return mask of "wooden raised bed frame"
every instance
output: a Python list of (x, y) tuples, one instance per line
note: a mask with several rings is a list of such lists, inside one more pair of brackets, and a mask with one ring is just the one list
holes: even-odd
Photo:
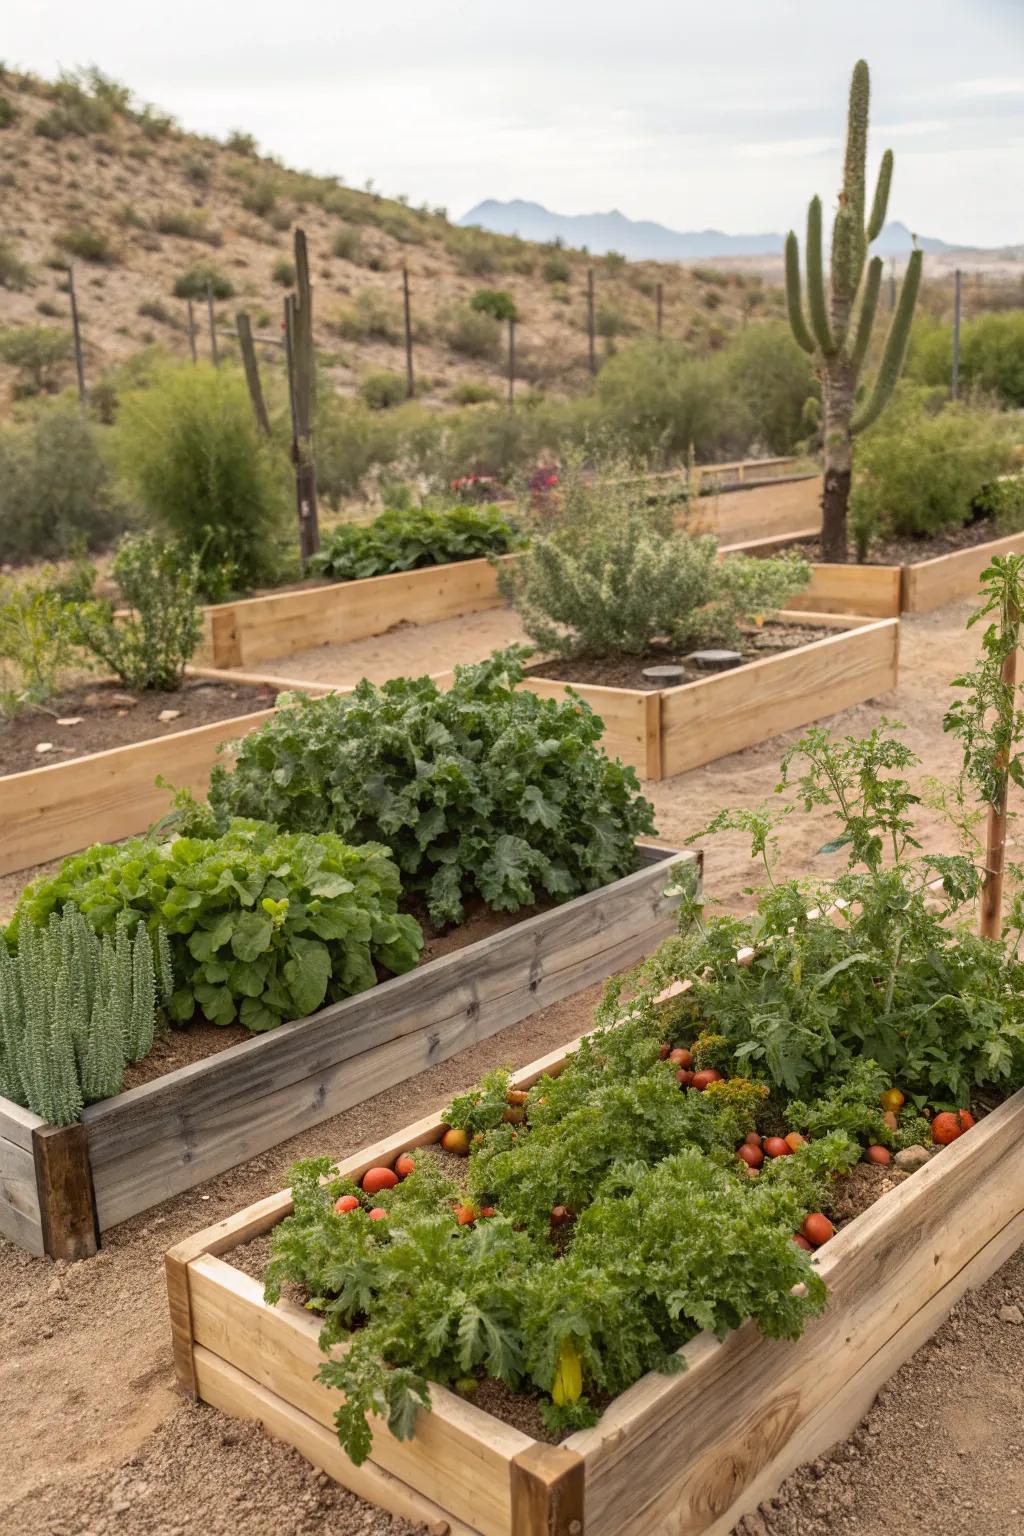
[[(689, 1369), (677, 1376), (647, 1375), (610, 1404), (595, 1427), (573, 1434), (557, 1448), (537, 1442), (435, 1384), (431, 1389), (433, 1411), (417, 1416), (415, 1438), (401, 1443), (376, 1421), (371, 1459), (356, 1469), (338, 1445), (331, 1422), (337, 1395), (317, 1382), (319, 1321), (290, 1301), (267, 1307), (260, 1283), (228, 1263), (232, 1250), (271, 1229), (293, 1209), (289, 1191), (269, 1197), (172, 1249), (166, 1263), (176, 1375), (182, 1390), (231, 1414), (256, 1420), (360, 1496), (449, 1536), (727, 1536), (740, 1517), (771, 1496), (789, 1472), (847, 1435), (867, 1412), (880, 1386), (933, 1334), (965, 1291), (983, 1284), (1024, 1241), (1024, 1095), (1021, 1091), (836, 1235), (813, 1261), (830, 1289), (828, 1306), (796, 1342), (767, 1340), (750, 1321), (722, 1340), (703, 1332), (681, 1350)], [(339, 1163), (339, 1172), (354, 1178), (410, 1147), (439, 1140), (442, 1126), (434, 1115)], [(514, 1074), (520, 1087), (561, 1069), (575, 1042)]]
[(635, 872), (352, 997), (86, 1108), (81, 1123), (62, 1130), (0, 1097), (0, 1232), (34, 1253), (75, 1259), (95, 1252), (102, 1232), (169, 1197), (196, 1185), (636, 962), (674, 929), (676, 900), (664, 894), (669, 875), (687, 865), (699, 880), (700, 860), (697, 854), (638, 844)]

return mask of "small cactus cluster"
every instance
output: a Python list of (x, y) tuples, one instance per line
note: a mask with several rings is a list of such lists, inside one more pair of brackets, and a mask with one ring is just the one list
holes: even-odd
[(154, 941), (140, 924), (133, 939), (122, 921), (113, 936), (99, 937), (85, 917), (71, 904), (52, 916), (45, 927), (21, 926), (17, 952), (12, 956), (0, 938), (0, 1093), (58, 1126), (76, 1122), (84, 1105), (120, 1092), (125, 1062), (142, 1060), (153, 1044), (158, 986), (165, 1001), (172, 987), (171, 950), (162, 928)]
[(877, 255), (868, 260), (868, 248), (884, 228), (893, 171), (892, 150), (884, 151), (870, 213), (866, 215), (866, 162), (870, 85), (868, 67), (862, 59), (855, 66), (851, 82), (844, 172), (832, 234), (830, 281), (826, 283), (822, 241), (822, 203), (816, 195), (808, 207), (806, 244), (807, 314), (802, 298), (799, 245), (795, 232), (789, 231), (785, 248), (786, 294), (791, 329), (799, 346), (814, 357), (822, 383), (824, 415), (824, 446), (823, 545), (826, 560), (846, 561), (846, 514), (850, 485), (853, 437), (875, 421), (890, 400), (904, 363), (922, 271), (922, 254), (916, 247), (910, 256), (873, 389), (865, 401), (858, 402), (858, 384), (870, 342), (882, 284), (883, 262)]

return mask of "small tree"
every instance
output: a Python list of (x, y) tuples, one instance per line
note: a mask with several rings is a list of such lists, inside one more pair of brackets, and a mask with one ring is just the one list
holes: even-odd
[[(822, 384), (824, 428), (824, 471), (822, 544), (825, 561), (847, 561), (847, 510), (851, 484), (853, 437), (876, 421), (891, 397), (902, 368), (921, 276), (922, 254), (913, 249), (871, 396), (858, 406), (857, 391), (873, 328), (883, 274), (883, 259), (876, 255), (865, 266), (867, 250), (884, 226), (893, 169), (892, 151), (883, 154), (871, 213), (865, 222), (866, 160), (870, 84), (867, 63), (861, 59), (855, 66), (851, 83), (844, 174), (832, 235), (830, 283), (826, 291), (822, 245), (822, 204), (816, 195), (810, 202), (807, 219), (806, 266), (810, 327), (805, 318), (802, 299), (798, 240), (793, 230), (787, 235), (785, 251), (786, 290), (790, 323), (797, 343), (814, 358)], [(860, 303), (855, 328), (852, 323), (859, 293)]]

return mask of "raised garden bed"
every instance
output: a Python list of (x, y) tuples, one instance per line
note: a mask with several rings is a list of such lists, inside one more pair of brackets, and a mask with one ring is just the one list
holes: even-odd
[[(774, 536), (794, 537), (812, 524), (820, 528), (821, 475), (817, 473), (757, 481), (756, 466), (751, 465), (749, 477), (744, 484), (693, 498), (677, 518), (677, 526), (693, 532), (709, 532), (725, 544)], [(702, 481), (713, 476), (713, 467), (698, 472)]]
[[(375, 1422), (372, 1457), (357, 1469), (342, 1451), (333, 1430), (335, 1395), (314, 1379), (320, 1361), (318, 1320), (288, 1300), (267, 1307), (260, 1282), (230, 1264), (232, 1253), (292, 1213), (290, 1191), (271, 1196), (174, 1248), (166, 1260), (176, 1374), (182, 1390), (234, 1415), (256, 1419), (354, 1492), (398, 1515), (454, 1536), (724, 1536), (798, 1465), (821, 1454), (858, 1424), (883, 1382), (934, 1333), (963, 1293), (982, 1284), (1024, 1241), (1024, 1090), (836, 1234), (814, 1261), (830, 1291), (828, 1305), (795, 1342), (767, 1340), (750, 1321), (722, 1340), (701, 1333), (681, 1350), (688, 1369), (676, 1376), (651, 1373), (610, 1403), (596, 1426), (572, 1434), (558, 1446), (541, 1443), (434, 1383), (431, 1413), (418, 1413), (414, 1438), (399, 1442)], [(401, 1150), (439, 1140), (444, 1126), (429, 1116), (339, 1164), (339, 1172), (358, 1179), (372, 1165), (391, 1162)], [(513, 1075), (520, 1088), (559, 1070), (572, 1044)]]
[(559, 697), (571, 685), (606, 723), (602, 743), (608, 754), (634, 766), (643, 778), (658, 780), (714, 760), (893, 689), (898, 681), (898, 622), (820, 613), (788, 612), (779, 616), (784, 623), (821, 630), (822, 638), (727, 671), (665, 689), (620, 688), (558, 678), (529, 677), (523, 685), (546, 697)]
[(77, 1258), (95, 1251), (102, 1232), (155, 1203), (196, 1185), (638, 960), (673, 929), (675, 900), (665, 894), (670, 875), (680, 864), (700, 868), (697, 855), (638, 844), (635, 873), (448, 954), (374, 988), (86, 1108), (81, 1123), (61, 1130), (0, 1098), (0, 1231), (33, 1252)]
[[(812, 561), (810, 586), (800, 595), (801, 604), (809, 611), (857, 614), (880, 617), (929, 612), (953, 600), (977, 597), (979, 576), (995, 556), (1024, 550), (1024, 534), (1019, 533), (983, 541), (928, 558), (890, 564), (858, 563), (841, 564)], [(723, 553), (775, 553), (798, 542), (806, 543), (818, 538), (818, 530), (809, 528), (797, 535), (759, 539), (729, 546)]]

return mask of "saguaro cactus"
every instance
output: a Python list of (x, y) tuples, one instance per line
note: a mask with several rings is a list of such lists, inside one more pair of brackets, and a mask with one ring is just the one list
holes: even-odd
[(854, 436), (874, 422), (888, 403), (903, 366), (921, 275), (922, 253), (915, 248), (911, 254), (874, 386), (866, 399), (858, 402), (858, 383), (872, 333), (883, 274), (882, 257), (867, 258), (868, 247), (884, 226), (893, 169), (892, 150), (884, 152), (870, 214), (865, 223), (866, 159), (870, 86), (868, 66), (862, 59), (855, 65), (851, 82), (844, 172), (832, 234), (830, 284), (826, 287), (822, 246), (822, 204), (817, 195), (811, 200), (807, 215), (806, 266), (809, 322), (805, 316), (801, 291), (799, 244), (794, 231), (788, 233), (785, 250), (786, 291), (790, 323), (797, 343), (815, 359), (822, 386), (824, 467), (822, 547), (825, 561), (845, 562), (847, 558), (847, 510), (850, 491)]

